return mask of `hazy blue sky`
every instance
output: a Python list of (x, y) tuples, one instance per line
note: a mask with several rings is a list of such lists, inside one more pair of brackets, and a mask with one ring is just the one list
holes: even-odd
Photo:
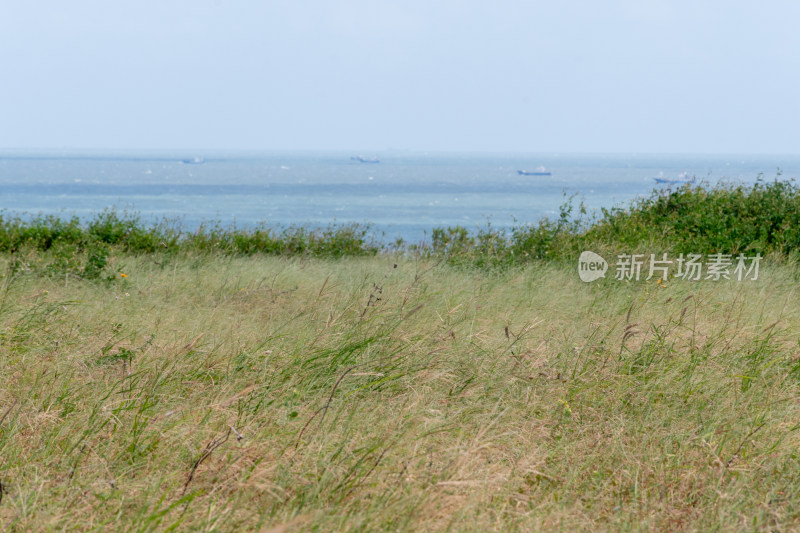
[(800, 1), (609, 0), (600, 1), (346, 0), (327, 1), (185, 0), (0, 0), (0, 148), (227, 149), (465, 150), (532, 152), (654, 152), (799, 153), (800, 115)]

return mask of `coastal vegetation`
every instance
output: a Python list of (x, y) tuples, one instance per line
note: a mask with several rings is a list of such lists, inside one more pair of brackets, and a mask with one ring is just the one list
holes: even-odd
[[(511, 230), (449, 228), (434, 231), (428, 245), (385, 245), (362, 226), (242, 230), (212, 226), (184, 233), (177, 224), (145, 225), (134, 215), (108, 211), (89, 221), (4, 215), (0, 223), (0, 531), (59, 530), (203, 531), (458, 530), (776, 531), (793, 529), (800, 520), (800, 309), (797, 296), (800, 193), (791, 181), (741, 185), (682, 187), (593, 215), (566, 201), (558, 218)], [(765, 258), (757, 281), (660, 279), (579, 281), (576, 257), (583, 251), (760, 254)]]
[(255, 228), (239, 228), (210, 223), (186, 230), (179, 221), (164, 220), (153, 224), (145, 223), (138, 214), (110, 209), (88, 220), (47, 215), (27, 215), (0, 213), (0, 252), (23, 258), (30, 252), (40, 258), (43, 251), (62, 269), (77, 275), (98, 276), (112, 254), (218, 254), (239, 256), (266, 255), (332, 258), (374, 256), (383, 253), (410, 252), (464, 266), (502, 268), (542, 261), (571, 262), (585, 249), (643, 251), (655, 250), (672, 253), (755, 253), (794, 256), (800, 248), (800, 188), (793, 180), (758, 181), (753, 185), (731, 183), (687, 185), (655, 191), (626, 205), (590, 211), (574, 197), (566, 197), (557, 217), (516, 225), (509, 229), (493, 227), (490, 223), (472, 228), (458, 226), (433, 229), (428, 240), (420, 243), (386, 242), (366, 224), (332, 225), (324, 228), (295, 226), (281, 228), (264, 224)]

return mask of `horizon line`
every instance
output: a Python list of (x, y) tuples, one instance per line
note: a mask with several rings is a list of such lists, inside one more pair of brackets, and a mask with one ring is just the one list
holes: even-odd
[(188, 154), (197, 155), (205, 153), (210, 154), (278, 154), (283, 153), (306, 154), (316, 153), (345, 154), (404, 154), (427, 155), (524, 156), (546, 156), (551, 157), (574, 156), (622, 156), (631, 157), (654, 156), (704, 156), (771, 157), (800, 157), (800, 153), (778, 152), (752, 152), (648, 151), (590, 151), (556, 150), (537, 151), (499, 150), (431, 149), (391, 148), (376, 149), (356, 148), (351, 149), (337, 148), (155, 148), (137, 148), (57, 147), (0, 147), (0, 157), (4, 157), (27, 154), (78, 156), (88, 155), (93, 153), (156, 154)]

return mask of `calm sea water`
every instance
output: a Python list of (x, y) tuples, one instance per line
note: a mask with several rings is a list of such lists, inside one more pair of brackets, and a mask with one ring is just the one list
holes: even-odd
[[(362, 163), (351, 159), (352, 153), (5, 153), (0, 153), (0, 207), (8, 213), (75, 215), (85, 219), (108, 207), (138, 212), (144, 220), (179, 219), (183, 227), (190, 230), (202, 223), (217, 222), (225, 226), (252, 227), (262, 223), (278, 226), (359, 222), (368, 223), (387, 241), (400, 236), (410, 242), (425, 239), (433, 227), (460, 225), (472, 229), (489, 222), (498, 228), (535, 221), (544, 216), (555, 216), (566, 195), (576, 194), (590, 209), (622, 205), (659, 187), (653, 177), (677, 178), (683, 173), (713, 183), (724, 180), (752, 183), (761, 175), (771, 181), (781, 168), (783, 178), (800, 177), (800, 156), (715, 156), (434, 154), (397, 152), (363, 153), (365, 157), (379, 157), (380, 163)], [(544, 165), (553, 176), (519, 176), (517, 169), (533, 170)], [(196, 157), (204, 159), (202, 163), (183, 162)]]

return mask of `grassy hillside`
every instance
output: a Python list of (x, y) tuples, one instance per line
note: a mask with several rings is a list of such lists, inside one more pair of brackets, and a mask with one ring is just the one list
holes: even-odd
[(441, 256), (410, 255), (338, 258), (227, 255), (194, 250), (133, 255), (120, 244), (97, 240), (9, 250), (0, 256), (0, 519), (3, 530), (255, 530), (538, 530), (787, 530), (800, 521), (800, 397), (800, 308), (796, 292), (798, 269), (786, 258), (763, 264), (759, 281), (580, 282), (573, 262), (530, 262), (500, 271), (454, 268)]

